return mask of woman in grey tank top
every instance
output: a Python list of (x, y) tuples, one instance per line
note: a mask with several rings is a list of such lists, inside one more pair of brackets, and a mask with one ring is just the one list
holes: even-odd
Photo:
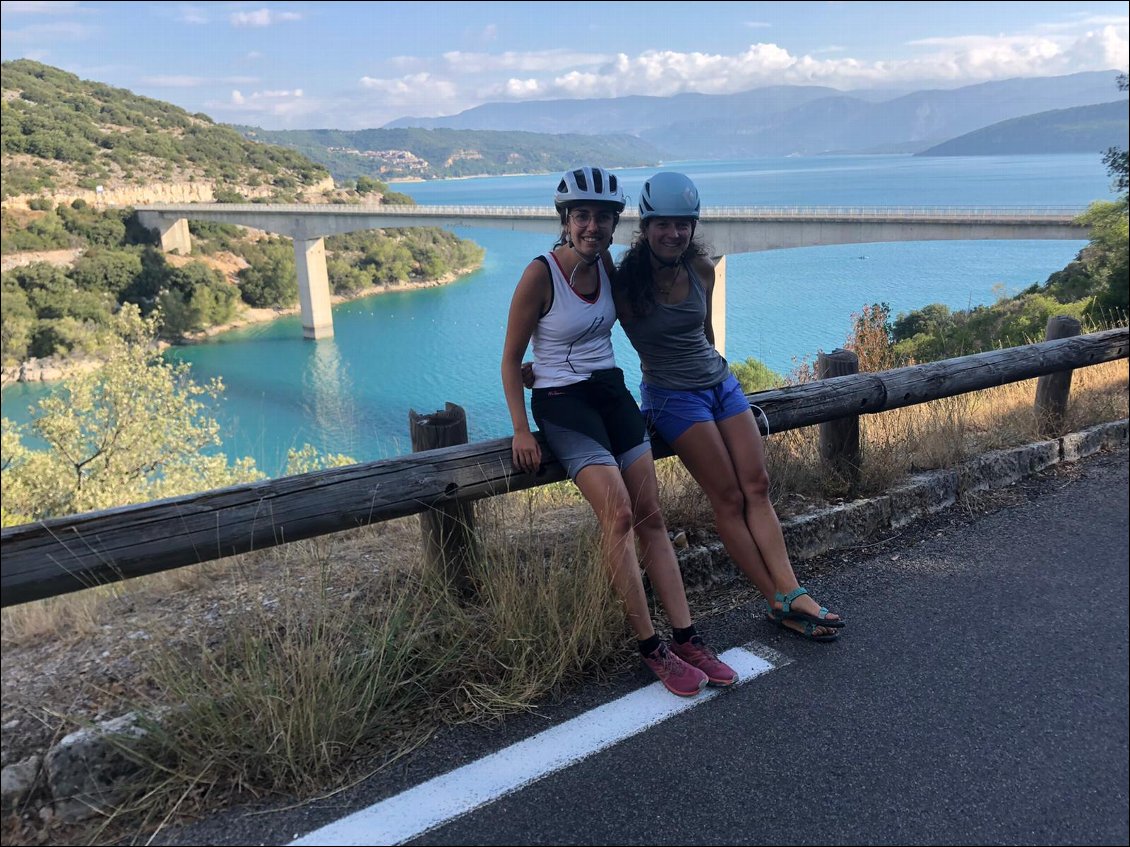
[(710, 307), (715, 269), (702, 245), (694, 237), (701, 207), (696, 185), (683, 174), (663, 171), (646, 182), (639, 201), (640, 233), (619, 264), (613, 286), (618, 316), (642, 363), (641, 405), (655, 431), (667, 441), (711, 501), (719, 534), (729, 555), (769, 602), (769, 620), (788, 631), (814, 641), (835, 641), (845, 621), (818, 604), (798, 582), (790, 562), (779, 520), (768, 495), (769, 485), (763, 442), (748, 401), (725, 360), (715, 349)]

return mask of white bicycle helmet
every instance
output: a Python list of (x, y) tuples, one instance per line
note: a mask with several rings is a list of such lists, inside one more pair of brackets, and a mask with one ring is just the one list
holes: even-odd
[(622, 212), (626, 204), (624, 192), (616, 176), (602, 168), (585, 166), (564, 173), (555, 192), (555, 208), (562, 213), (570, 205), (583, 202), (598, 202), (613, 206), (617, 212)]
[(639, 201), (639, 211), (641, 221), (654, 217), (689, 218), (698, 220), (700, 216), (700, 200), (698, 190), (689, 177), (677, 172), (662, 172), (655, 175), (645, 182)]

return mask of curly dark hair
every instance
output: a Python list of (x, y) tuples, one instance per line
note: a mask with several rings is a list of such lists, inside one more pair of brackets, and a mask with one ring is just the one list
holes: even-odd
[[(651, 251), (642, 229), (636, 233), (632, 245), (619, 261), (612, 283), (613, 291), (618, 303), (626, 304), (632, 316), (641, 316), (649, 314), (656, 306), (655, 286), (650, 258)], [(689, 258), (700, 257), (710, 258), (708, 250), (696, 231), (679, 262), (685, 263)]]

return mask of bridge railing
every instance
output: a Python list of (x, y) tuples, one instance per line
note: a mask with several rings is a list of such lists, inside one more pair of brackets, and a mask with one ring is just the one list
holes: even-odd
[[(935, 207), (846, 205), (842, 206), (711, 206), (702, 210), (701, 218), (780, 219), (862, 218), (964, 220), (1062, 221), (1074, 218), (1086, 210), (1086, 206), (1037, 206), (1005, 207), (941, 206)], [(157, 204), (138, 207), (139, 210), (170, 213), (213, 212), (291, 214), (316, 214), (436, 217), (440, 216), (557, 219), (558, 214), (552, 207), (542, 206), (436, 205), (334, 204), (230, 204), (208, 203), (204, 204)], [(639, 216), (634, 209), (628, 207), (623, 216), (629, 219)]]
[[(368, 462), (96, 512), (62, 517), (5, 529), (0, 534), (0, 586), (4, 606), (65, 594), (96, 585), (207, 561), (563, 480), (565, 472), (546, 450), (547, 461), (537, 476), (516, 472), (511, 465), (510, 437), (419, 452), (393, 459)], [(849, 375), (749, 395), (767, 415), (773, 433), (902, 407), (1128, 357), (1129, 330), (1121, 328), (880, 372)], [(657, 458), (671, 453), (657, 444)]]

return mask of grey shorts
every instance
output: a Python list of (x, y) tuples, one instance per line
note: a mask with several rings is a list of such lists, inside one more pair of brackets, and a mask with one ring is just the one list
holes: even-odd
[(535, 389), (531, 403), (533, 415), (554, 456), (563, 466), (571, 479), (575, 480), (580, 471), (590, 465), (614, 465), (623, 471), (651, 449), (641, 412), (624, 384), (622, 372), (618, 369), (595, 372), (589, 379), (569, 386)]

